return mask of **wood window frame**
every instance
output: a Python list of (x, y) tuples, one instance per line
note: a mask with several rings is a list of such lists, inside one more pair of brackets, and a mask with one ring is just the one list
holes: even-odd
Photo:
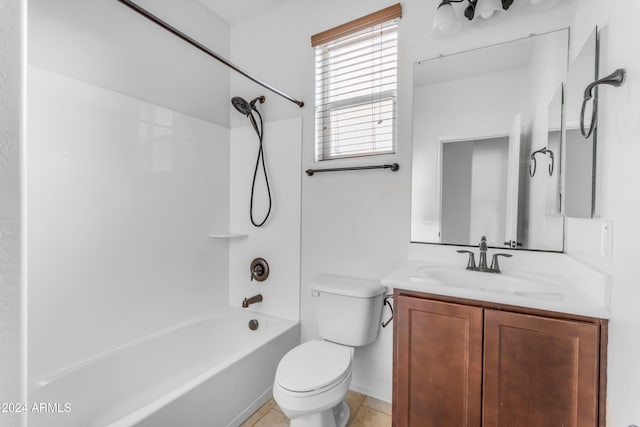
[(368, 27), (394, 19), (402, 17), (402, 5), (398, 3), (357, 19), (353, 20), (330, 29), (311, 36), (311, 46), (313, 47), (330, 42), (339, 38), (352, 34)]

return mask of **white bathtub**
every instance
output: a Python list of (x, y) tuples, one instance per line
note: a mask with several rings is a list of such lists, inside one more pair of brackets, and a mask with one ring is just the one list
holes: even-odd
[[(238, 425), (270, 397), (277, 363), (285, 353), (299, 343), (299, 325), (295, 322), (267, 317), (239, 309), (226, 309), (214, 317), (200, 320), (150, 336), (61, 372), (39, 382), (30, 395), (28, 406), (28, 427), (150, 426), (159, 427), (167, 426), (210, 427)], [(253, 332), (248, 326), (249, 319), (259, 320), (259, 328)], [(42, 406), (43, 413), (31, 411), (34, 404), (49, 403), (49, 407)]]

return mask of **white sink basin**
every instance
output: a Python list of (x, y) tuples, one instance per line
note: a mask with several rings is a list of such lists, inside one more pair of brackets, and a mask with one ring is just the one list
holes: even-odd
[(523, 273), (490, 273), (467, 270), (463, 268), (424, 266), (418, 266), (413, 270), (410, 280), (436, 286), (462, 288), (472, 291), (491, 293), (508, 294), (521, 297), (534, 297), (539, 299), (560, 300), (564, 298), (559, 291), (559, 285), (547, 279)]
[[(587, 273), (583, 266), (565, 257), (557, 261), (556, 256), (541, 254), (525, 254), (529, 261), (518, 264), (511, 259), (507, 269), (501, 273), (490, 273), (466, 270), (463, 265), (440, 262), (433, 260), (410, 260), (395, 270), (382, 280), (382, 284), (388, 287), (427, 294), (437, 295), (552, 311), (607, 319), (609, 315), (607, 302), (608, 294), (604, 276), (596, 276), (590, 269)], [(567, 275), (567, 263), (572, 267)], [(532, 265), (536, 270), (531, 270)]]

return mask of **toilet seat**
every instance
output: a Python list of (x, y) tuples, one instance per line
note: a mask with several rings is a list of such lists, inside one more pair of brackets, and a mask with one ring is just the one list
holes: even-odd
[(322, 393), (340, 383), (351, 373), (352, 352), (351, 348), (324, 341), (312, 340), (298, 346), (287, 353), (279, 363), (276, 374), (276, 383), (285, 391), (300, 396), (310, 396)]

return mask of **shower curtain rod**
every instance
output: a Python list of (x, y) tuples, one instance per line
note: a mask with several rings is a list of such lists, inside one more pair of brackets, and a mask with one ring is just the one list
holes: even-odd
[(190, 44), (205, 53), (219, 61), (235, 71), (261, 86), (282, 97), (296, 104), (301, 108), (304, 106), (304, 102), (296, 99), (290, 96), (253, 76), (218, 54), (187, 35), (169, 24), (138, 5), (130, 0), (116, 0), (149, 20)]

